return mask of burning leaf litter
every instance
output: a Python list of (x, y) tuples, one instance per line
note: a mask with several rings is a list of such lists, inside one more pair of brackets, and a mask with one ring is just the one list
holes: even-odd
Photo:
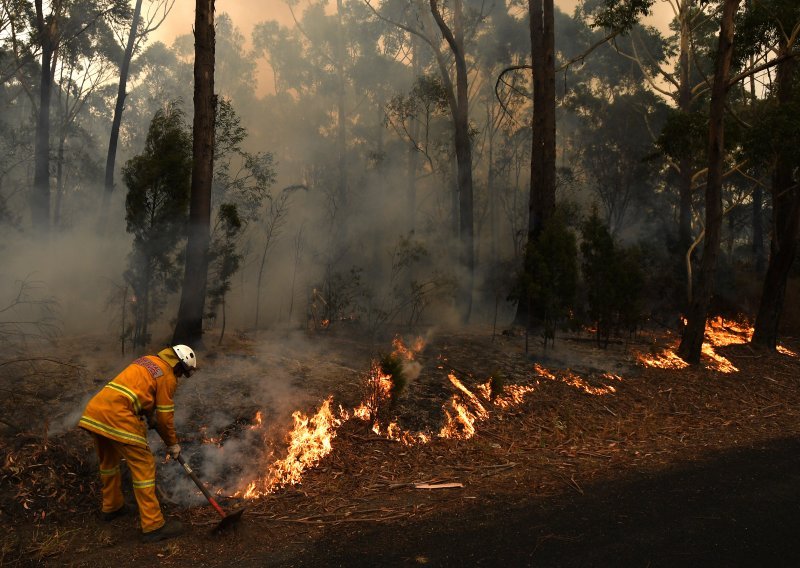
[[(248, 483), (247, 487), (235, 495), (247, 499), (255, 499), (267, 496), (280, 488), (301, 483), (303, 472), (316, 465), (332, 451), (332, 442), (341, 426), (353, 418), (369, 423), (373, 433), (387, 440), (411, 446), (427, 444), (435, 439), (469, 439), (476, 435), (478, 424), (490, 419), (490, 407), (503, 411), (523, 403), (526, 396), (535, 391), (539, 384), (538, 380), (528, 385), (511, 384), (503, 386), (499, 392), (492, 392), (491, 379), (471, 390), (451, 371), (446, 376), (456, 392), (441, 406), (445, 421), (437, 433), (429, 430), (414, 432), (402, 429), (395, 420), (384, 426), (378, 418), (392, 391), (392, 376), (385, 374), (378, 362), (374, 361), (366, 379), (365, 400), (350, 412), (343, 408), (334, 409), (332, 396), (328, 397), (313, 416), (309, 417), (299, 411), (293, 414), (294, 426), (288, 436), (288, 451), (286, 457), (272, 462), (263, 475)], [(589, 395), (601, 396), (617, 392), (612, 385), (593, 386), (577, 374), (567, 370), (558, 376), (537, 364), (533, 369), (538, 376), (554, 381), (560, 381)], [(394, 355), (401, 358), (408, 365), (418, 365), (414, 355), (424, 348), (424, 340), (417, 338), (410, 349), (398, 338), (394, 338)], [(617, 375), (606, 372), (599, 376), (606, 382), (623, 380)], [(260, 416), (250, 429), (258, 429), (261, 425)]]
[[(738, 372), (739, 370), (729, 359), (717, 353), (717, 349), (733, 345), (742, 345), (750, 342), (753, 332), (753, 327), (748, 321), (741, 321), (727, 320), (721, 317), (708, 319), (706, 327), (706, 340), (703, 344), (702, 351), (707, 368), (726, 374)], [(676, 354), (677, 341), (672, 346), (659, 352), (650, 354), (638, 353), (638, 361), (645, 367), (667, 369), (683, 369), (689, 365)], [(793, 357), (799, 357), (796, 353), (786, 347), (779, 345), (776, 350), (782, 354)]]

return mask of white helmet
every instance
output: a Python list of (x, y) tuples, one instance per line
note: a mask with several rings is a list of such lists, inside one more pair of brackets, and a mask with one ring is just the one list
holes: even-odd
[(195, 352), (190, 347), (181, 344), (171, 347), (179, 359), (185, 373), (188, 378), (197, 368)]

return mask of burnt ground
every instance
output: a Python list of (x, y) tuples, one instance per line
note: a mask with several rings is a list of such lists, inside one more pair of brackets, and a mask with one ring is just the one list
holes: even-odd
[[(800, 566), (800, 540), (796, 537), (800, 500), (800, 360), (790, 355), (755, 353), (746, 344), (718, 348), (738, 369), (724, 374), (711, 364), (685, 369), (657, 369), (641, 366), (636, 353), (657, 352), (673, 338), (662, 334), (598, 351), (585, 336), (557, 342), (555, 349), (525, 353), (522, 336), (492, 337), (485, 329), (437, 336), (420, 355), (423, 371), (394, 410), (404, 428), (440, 427), (442, 405), (454, 392), (445, 376), (452, 371), (472, 390), (491, 374), (502, 374), (506, 383), (535, 386), (522, 404), (504, 410), (494, 407), (470, 440), (438, 440), (410, 447), (375, 436), (362, 424), (352, 420), (340, 428), (331, 453), (298, 484), (251, 503), (235, 533), (210, 535), (218, 519), (208, 507), (164, 506), (190, 527), (181, 538), (157, 544), (139, 544), (133, 517), (106, 524), (98, 521), (96, 467), (84, 436), (75, 432), (45, 439), (35, 432), (5, 434), (0, 456), (5, 466), (0, 481), (0, 510), (6, 531), (0, 552), (0, 565), (134, 566), (154, 562), (168, 566), (622, 566)], [(336, 400), (355, 405), (357, 373), (343, 378), (344, 365), (302, 382), (312, 398), (332, 392)], [(326, 361), (346, 361), (351, 371), (359, 369), (372, 350), (351, 340), (328, 336)], [(537, 363), (553, 374), (548, 378), (533, 369)], [(229, 498), (222, 503), (232, 509), (244, 502)], [(219, 352), (216, 364), (225, 365), (226, 352)], [(315, 361), (297, 366), (305, 374)], [(790, 340), (785, 345), (797, 352), (798, 342)], [(436, 488), (440, 482), (458, 486)]]

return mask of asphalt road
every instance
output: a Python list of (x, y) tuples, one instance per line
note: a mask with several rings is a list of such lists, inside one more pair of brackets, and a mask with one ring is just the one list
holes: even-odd
[(336, 528), (326, 533), (310, 547), (280, 558), (273, 555), (259, 559), (254, 565), (281, 567), (379, 567), (412, 566), (459, 567), (477, 566), (610, 567), (645, 566), (682, 567), (693, 566), (800, 567), (800, 439), (784, 439), (756, 448), (731, 451), (699, 463), (690, 463), (659, 474), (636, 474), (627, 478), (583, 487), (583, 491), (546, 499), (524, 498), (513, 502), (507, 499), (463, 510), (457, 517), (445, 515), (402, 525), (378, 525), (366, 528)]

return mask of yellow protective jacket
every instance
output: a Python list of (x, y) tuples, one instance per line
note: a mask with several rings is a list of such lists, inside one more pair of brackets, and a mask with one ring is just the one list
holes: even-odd
[(82, 428), (122, 443), (143, 446), (148, 446), (146, 434), (147, 428), (144, 418), (152, 420), (154, 415), (157, 429), (167, 445), (177, 444), (177, 437), (174, 426), (174, 405), (173, 398), (177, 385), (177, 380), (170, 364), (158, 356), (144, 356), (134, 361), (128, 366), (89, 401), (78, 424)]

